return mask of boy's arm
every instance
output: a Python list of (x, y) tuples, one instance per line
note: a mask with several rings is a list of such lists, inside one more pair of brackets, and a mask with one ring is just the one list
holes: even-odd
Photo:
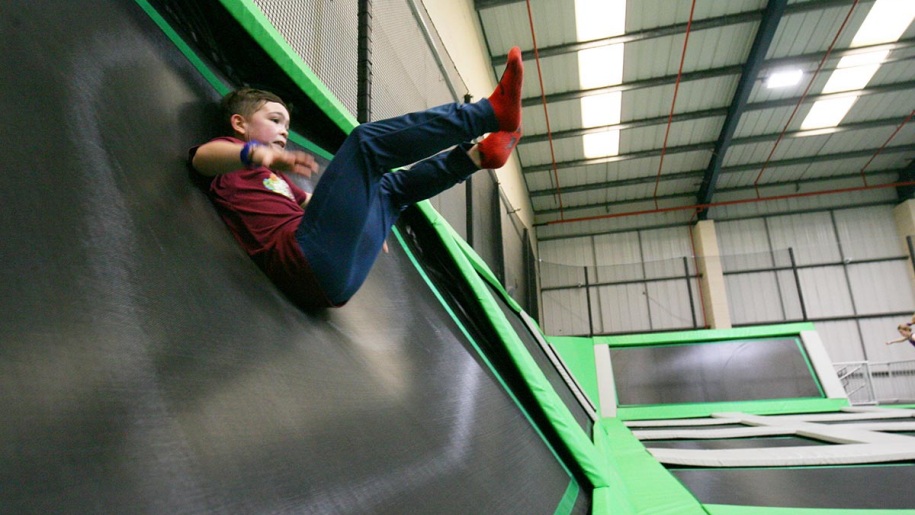
[[(222, 140), (215, 140), (201, 145), (196, 151), (192, 159), (192, 166), (201, 174), (207, 176), (215, 176), (230, 173), (245, 167), (241, 160), (241, 152), (243, 144)], [(307, 177), (317, 170), (317, 163), (311, 155), (301, 151), (289, 151), (277, 149), (267, 145), (257, 145), (250, 148), (248, 156), (254, 166), (265, 166), (277, 171), (286, 171), (303, 175)]]

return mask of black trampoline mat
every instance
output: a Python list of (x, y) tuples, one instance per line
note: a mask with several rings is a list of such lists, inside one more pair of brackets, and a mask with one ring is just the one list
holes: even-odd
[(803, 354), (797, 337), (777, 339), (743, 340), (720, 342), (611, 348), (611, 360), (620, 406), (760, 400), (769, 399), (823, 397), (822, 393)]
[[(0, 125), (6, 161), (17, 166), (0, 175), (0, 189), (9, 192), (0, 221), (6, 251), (0, 273), (0, 305), (6, 317), (0, 333), (0, 387), (4, 415), (0, 425), (0, 511), (18, 513), (402, 513), (426, 512), (553, 513), (571, 490), (578, 492), (573, 512), (590, 510), (589, 490), (576, 487), (568, 471), (441, 302), (398, 243), (380, 256), (366, 284), (345, 308), (306, 314), (290, 303), (243, 252), (187, 173), (187, 149), (214, 136), (205, 116), (220, 95), (133, 0), (23, 1), (6, 2), (0, 22), (1, 68), (15, 71), (0, 81), (10, 123)], [(215, 2), (175, 2), (195, 11), (219, 8)], [(255, 59), (226, 67), (266, 69), (271, 63)], [(28, 130), (21, 122), (42, 120)], [(250, 40), (234, 44), (255, 50)]]
[(752, 469), (672, 469), (671, 471), (692, 493), (701, 503), (749, 506), (842, 509), (902, 509), (915, 507), (915, 490), (911, 487), (915, 481), (915, 465), (909, 463), (902, 465), (881, 465), (877, 466)]

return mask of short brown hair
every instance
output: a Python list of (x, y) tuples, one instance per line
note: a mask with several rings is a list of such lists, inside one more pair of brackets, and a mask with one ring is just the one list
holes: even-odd
[(221, 107), (224, 115), (224, 119), (227, 124), (232, 115), (239, 114), (247, 119), (251, 116), (267, 102), (273, 102), (281, 104), (288, 109), (284, 101), (277, 95), (268, 91), (246, 87), (228, 93), (221, 101)]

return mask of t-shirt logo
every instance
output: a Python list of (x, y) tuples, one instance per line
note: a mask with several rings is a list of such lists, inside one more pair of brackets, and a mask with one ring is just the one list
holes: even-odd
[(272, 172), (270, 176), (263, 181), (264, 186), (269, 190), (283, 195), (291, 200), (295, 200), (291, 189), (286, 181)]

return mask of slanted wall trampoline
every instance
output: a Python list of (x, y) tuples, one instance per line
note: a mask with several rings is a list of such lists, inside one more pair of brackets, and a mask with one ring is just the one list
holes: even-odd
[(449, 240), (448, 226), (424, 205), (409, 214), (390, 242), (392, 253), (382, 255), (364, 288), (345, 309), (308, 314), (289, 303), (243, 253), (188, 174), (186, 150), (216, 134), (210, 108), (229, 87), (247, 83), (268, 84), (294, 104), (293, 143), (327, 159), (355, 122), (291, 53), (249, 2), (147, 2), (143, 0), (44, 1), (6, 3), (1, 19), (3, 108), (9, 120), (0, 130), (6, 149), (1, 187), (4, 192), (2, 294), (0, 385), (3, 409), (0, 507), (15, 513), (412, 513), (588, 513), (593, 489), (604, 486), (589, 436), (577, 423), (540, 372), (520, 372), (526, 358), (503, 347), (507, 328), (451, 303), (432, 276), (442, 275), (431, 257), (453, 268), (470, 261)]

